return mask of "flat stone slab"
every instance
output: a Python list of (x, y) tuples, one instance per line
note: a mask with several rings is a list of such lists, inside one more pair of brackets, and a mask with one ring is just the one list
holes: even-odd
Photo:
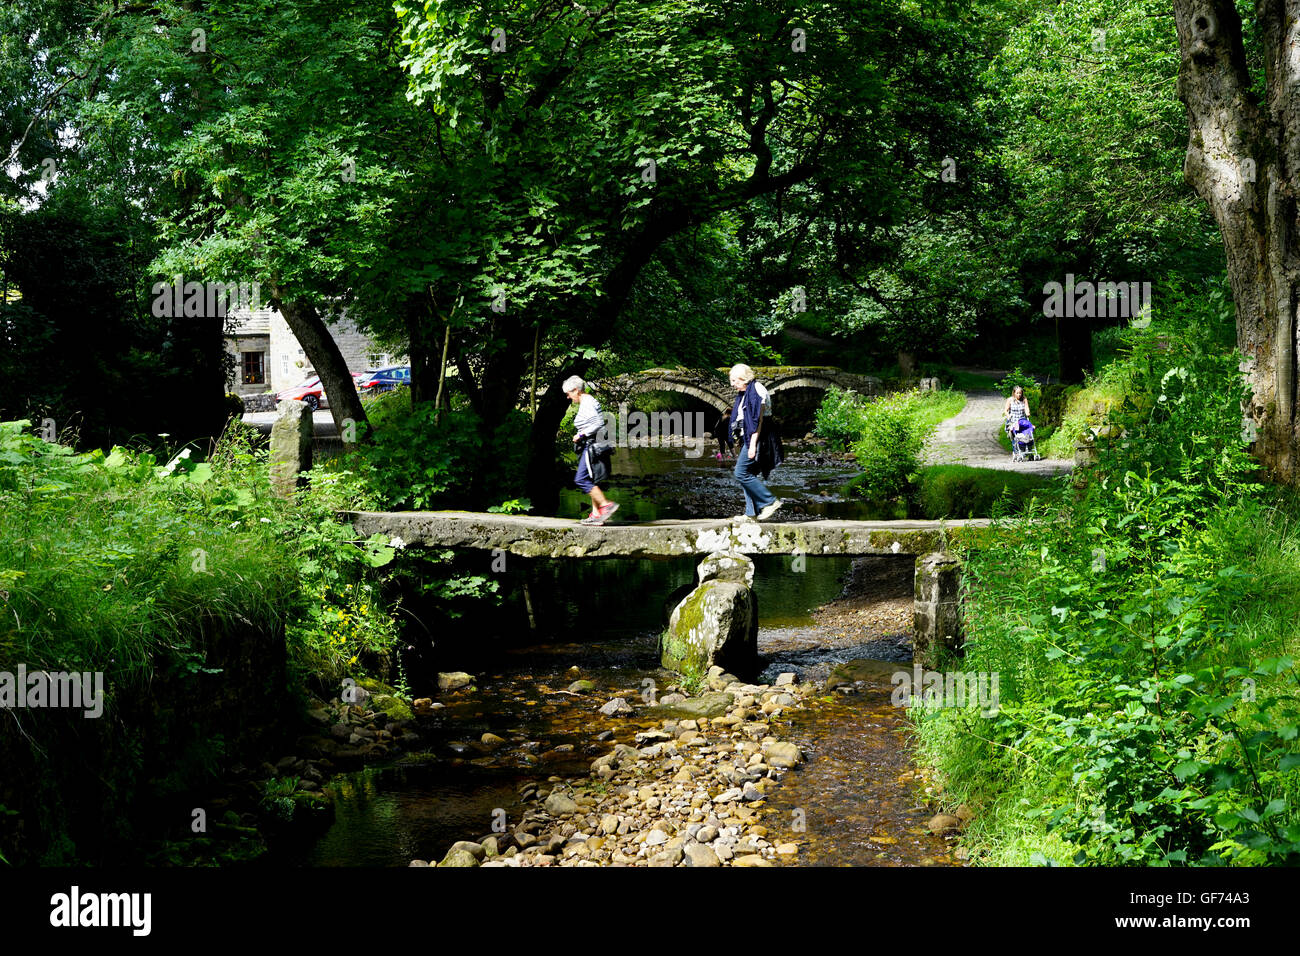
[(363, 538), (380, 532), (411, 547), (499, 549), (523, 557), (614, 558), (667, 558), (734, 550), (748, 554), (804, 555), (923, 554), (956, 546), (979, 546), (991, 519), (867, 521), (828, 520), (784, 523), (736, 519), (666, 520), (624, 525), (585, 526), (571, 519), (449, 511), (411, 511), (403, 512), (350, 512), (351, 524)]

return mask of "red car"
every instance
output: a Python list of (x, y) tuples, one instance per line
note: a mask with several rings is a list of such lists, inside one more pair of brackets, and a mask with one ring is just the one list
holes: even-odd
[[(322, 384), (319, 376), (315, 375), (298, 385), (275, 394), (277, 401), (296, 400), (305, 402), (313, 412), (326, 405), (326, 400)], [(350, 372), (355, 387), (368, 374), (361, 372)]]

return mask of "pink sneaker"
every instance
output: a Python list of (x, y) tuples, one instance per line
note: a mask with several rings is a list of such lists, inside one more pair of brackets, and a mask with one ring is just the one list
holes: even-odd
[(599, 515), (592, 520), (591, 524), (602, 525), (619, 507), (618, 503), (610, 502), (600, 509)]

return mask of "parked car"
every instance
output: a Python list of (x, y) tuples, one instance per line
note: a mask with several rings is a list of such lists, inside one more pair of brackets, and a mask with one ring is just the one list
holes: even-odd
[(304, 382), (276, 394), (277, 401), (295, 400), (302, 401), (308, 405), (313, 412), (320, 408), (324, 402), (324, 395), (323, 386), (319, 376), (313, 376)]
[[(305, 402), (313, 412), (327, 404), (320, 376), (313, 376), (304, 382), (289, 389), (284, 390), (276, 394), (277, 401), (290, 400), (297, 400)], [(350, 372), (355, 386), (359, 386), (360, 382), (372, 373), (366, 372)]]
[(363, 395), (373, 394), (390, 391), (399, 386), (404, 385), (409, 386), (411, 382), (411, 366), (391, 366), (369, 371), (357, 383), (359, 392)]

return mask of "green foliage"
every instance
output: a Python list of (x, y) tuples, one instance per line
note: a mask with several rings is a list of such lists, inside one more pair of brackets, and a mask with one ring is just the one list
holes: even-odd
[(108, 457), (98, 450), (81, 456), (65, 446), (45, 442), (25, 432), (26, 422), (0, 423), (0, 561), (11, 611), (0, 625), (0, 661), (105, 671), (111, 683), (123, 689), (139, 686), (171, 656), (180, 664), (192, 643), (199, 614), (246, 621), (248, 626), (275, 630), (293, 586), (290, 569), (268, 548), (265, 528), (228, 526), (241, 489), (209, 482), (211, 465), (191, 462), (187, 448), (164, 467), (151, 456), (115, 449)]
[(908, 496), (920, 468), (921, 456), (925, 445), (938, 423), (958, 414), (966, 401), (960, 393), (949, 391), (926, 392), (916, 391), (899, 392), (871, 400), (837, 389), (830, 389), (816, 413), (816, 432), (838, 448), (850, 446), (863, 474), (854, 480), (855, 493), (882, 501)]
[(923, 753), (944, 772), (951, 799), (969, 801), (989, 817), (984, 839), (1017, 847), (1018, 857), (993, 854), (991, 861), (1171, 865), (1293, 863), (1300, 858), (1300, 755), (1296, 741), (1300, 719), (1294, 691), (1300, 593), (1289, 574), (1300, 546), (1292, 516), (1280, 514), (1272, 495), (1249, 483), (1254, 468), (1244, 449), (1240, 416), (1242, 385), (1218, 307), (1208, 297), (1198, 308), (1189, 303), (1177, 332), (1129, 332), (1125, 365), (1098, 378), (1127, 382), (1127, 401), (1109, 412), (1116, 437), (1099, 440), (1100, 462), (1085, 473), (1081, 491), (1066, 484), (1015, 522), (1001, 524), (997, 547), (972, 552), (968, 557), (965, 668), (1000, 674), (1000, 710), (991, 720), (955, 708), (929, 715), (919, 726)]
[(294, 794), (300, 781), (298, 776), (272, 778), (263, 783), (261, 805), (268, 812), (287, 822), (293, 819), (295, 809)]
[(6, 343), (0, 351), (0, 419), (50, 419), (66, 440), (84, 448), (140, 441), (160, 446), (159, 433), (196, 437), (219, 434), (232, 409), (222, 397), (226, 365), (218, 324), (184, 317), (173, 320), (152, 316), (140, 256), (153, 245), (148, 222), (125, 200), (99, 205), (78, 192), (62, 191), (32, 210), (0, 211), (0, 267), (10, 291), (21, 295), (17, 302), (0, 303), (0, 324)]
[(915, 404), (905, 392), (868, 402), (861, 415), (859, 436), (852, 446), (854, 456), (863, 471), (862, 481), (865, 492), (870, 497), (887, 500), (901, 497), (909, 491), (911, 482), (919, 471), (921, 458), (928, 436), (927, 430), (918, 427)]
[(815, 433), (829, 442), (833, 447), (843, 450), (848, 448), (862, 434), (862, 419), (867, 401), (856, 393), (832, 387), (826, 394), (816, 413)]
[(476, 463), (482, 458), (478, 419), (469, 411), (443, 410), (441, 416), (430, 402), (411, 407), (400, 405), (396, 398), (386, 409), (389, 417), (375, 428), (370, 442), (358, 445), (346, 461), (348, 466), (367, 476), (368, 488), (382, 507), (418, 510), (430, 509), (449, 494), (458, 494), (474, 479)]
[(1036, 412), (1041, 396), (1041, 389), (1033, 376), (1027, 373), (1017, 366), (999, 381), (995, 387), (1001, 393), (1007, 397), (1011, 396), (1015, 387), (1020, 386), (1024, 391), (1025, 397), (1029, 404), (1031, 412)]
[(1036, 4), (1027, 9), (1008, 9), (1006, 41), (985, 74), (989, 119), (1010, 134), (999, 144), (999, 161), (1010, 181), (1015, 204), (989, 214), (1006, 229), (1006, 250), (1040, 288), (1044, 276), (1063, 282), (1066, 270), (1118, 279), (1135, 274), (1151, 278), (1173, 271), (1190, 276), (1210, 274), (1222, 266), (1221, 244), (1207, 208), (1180, 181), (1187, 140), (1186, 112), (1174, 94), (1179, 58), (1163, 0), (1077, 0), (1068, 4)]
[(923, 468), (920, 473), (920, 485), (917, 495), (918, 513), (927, 518), (944, 518), (987, 517), (994, 513), (995, 505), (1006, 495), (1002, 513), (1011, 514), (1027, 508), (1037, 492), (1044, 490), (1048, 480), (1041, 476), (993, 469), (974, 468), (962, 465), (943, 465)]

